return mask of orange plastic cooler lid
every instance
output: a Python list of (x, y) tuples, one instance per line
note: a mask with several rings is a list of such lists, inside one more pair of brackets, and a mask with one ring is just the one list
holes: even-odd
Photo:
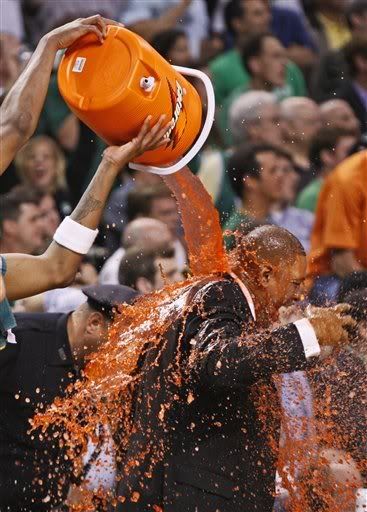
[[(139, 64), (142, 54), (142, 50), (134, 35), (127, 30), (123, 30), (123, 38), (120, 28), (109, 26), (108, 31), (108, 36), (102, 45), (93, 35), (84, 36), (67, 50), (59, 69), (58, 79), (61, 92), (67, 93), (68, 102), (73, 106), (81, 110), (91, 109), (95, 110), (108, 108), (128, 94), (135, 76), (134, 70)], [(61, 73), (61, 68), (64, 68), (64, 73)]]

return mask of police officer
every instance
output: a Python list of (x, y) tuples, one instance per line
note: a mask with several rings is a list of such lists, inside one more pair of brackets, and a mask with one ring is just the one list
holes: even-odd
[(125, 303), (131, 304), (138, 294), (134, 289), (120, 285), (93, 285), (83, 289), (87, 301), (69, 315), (54, 313), (24, 313), (16, 314), (17, 327), (13, 330), (15, 338), (0, 355), (0, 512), (49, 511), (65, 499), (68, 487), (71, 466), (65, 458), (65, 454), (59, 446), (59, 438), (52, 440), (52, 436), (43, 436), (37, 431), (29, 433), (30, 426), (29, 421), (33, 416), (37, 408), (43, 408), (52, 402), (56, 396), (62, 396), (67, 386), (76, 380), (86, 361), (86, 357), (97, 349), (107, 336), (107, 331), (114, 314), (118, 314), (118, 305)]

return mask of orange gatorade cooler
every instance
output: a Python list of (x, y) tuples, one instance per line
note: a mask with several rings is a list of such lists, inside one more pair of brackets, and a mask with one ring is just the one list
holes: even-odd
[[(65, 53), (61, 61), (58, 72), (58, 82), (60, 91), (64, 99), (74, 114), (87, 125), (109, 145), (121, 145), (136, 136), (148, 114), (153, 116), (152, 123), (156, 122), (161, 114), (166, 114), (168, 121), (171, 117), (174, 124), (167, 134), (167, 145), (145, 153), (130, 164), (131, 168), (150, 171), (160, 174), (170, 174), (184, 167), (199, 151), (209, 134), (214, 118), (215, 103), (213, 87), (208, 77), (200, 71), (171, 65), (152, 48), (146, 41), (136, 34), (122, 27), (109, 26), (105, 40), (102, 45), (92, 33), (79, 39)], [(207, 106), (206, 121), (202, 122), (202, 105), (198, 92), (182, 74), (198, 78), (203, 82), (207, 96)]]

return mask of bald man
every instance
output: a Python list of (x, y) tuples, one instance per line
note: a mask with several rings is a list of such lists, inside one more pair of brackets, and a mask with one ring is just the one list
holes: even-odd
[(309, 155), (309, 150), (311, 141), (316, 133), (322, 127), (320, 109), (316, 102), (307, 97), (291, 97), (281, 102), (280, 107), (281, 125), (285, 148), (293, 157), (294, 162), (301, 170), (308, 171), (310, 166)]
[(102, 284), (118, 284), (119, 280), (118, 276), (119, 272), (119, 267), (126, 250), (133, 247), (144, 251), (157, 249), (162, 247), (168, 249), (173, 243), (173, 238), (171, 233), (166, 224), (156, 219), (145, 217), (141, 217), (130, 222), (127, 226), (123, 234), (121, 247), (110, 256), (103, 266), (99, 275), (99, 282)]
[(358, 136), (360, 135), (360, 123), (353, 110), (345, 100), (339, 99), (334, 99), (326, 101), (320, 105), (321, 116), (324, 126), (346, 130)]
[(130, 440), (121, 454), (121, 471), (116, 510), (123, 512), (143, 512), (147, 510), (219, 512), (247, 511), (271, 512), (273, 507), (277, 447), (279, 439), (279, 398), (272, 380), (273, 374), (290, 372), (305, 368), (307, 361), (320, 354), (320, 346), (348, 339), (345, 327), (354, 321), (335, 310), (315, 310), (314, 315), (272, 330), (271, 325), (278, 315), (279, 307), (298, 299), (305, 276), (306, 262), (304, 250), (299, 241), (286, 230), (273, 226), (263, 226), (240, 238), (230, 255), (233, 273), (209, 277), (193, 284), (174, 302), (167, 304), (167, 331), (140, 358), (141, 375), (136, 382)]

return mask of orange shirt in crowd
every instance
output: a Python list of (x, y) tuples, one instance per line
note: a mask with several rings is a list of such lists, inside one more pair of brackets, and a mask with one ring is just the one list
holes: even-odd
[(308, 269), (310, 276), (331, 274), (331, 249), (342, 249), (353, 250), (358, 261), (367, 269), (367, 150), (353, 155), (338, 165), (325, 181), (320, 193), (318, 200), (314, 227), (311, 239), (311, 248)]

